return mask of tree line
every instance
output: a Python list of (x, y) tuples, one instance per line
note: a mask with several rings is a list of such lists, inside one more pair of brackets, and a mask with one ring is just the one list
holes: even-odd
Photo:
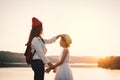
[(120, 56), (107, 56), (109, 57), (101, 58), (98, 60), (98, 67), (106, 68), (113, 69), (120, 69)]

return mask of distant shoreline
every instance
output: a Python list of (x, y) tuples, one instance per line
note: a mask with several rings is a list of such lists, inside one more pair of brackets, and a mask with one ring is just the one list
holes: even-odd
[(98, 64), (70, 64), (71, 67), (76, 68), (97, 68), (98, 66)]
[[(16, 53), (5, 51), (0, 51), (0, 67), (30, 67), (30, 65), (27, 65), (26, 62), (24, 54)], [(77, 67), (75, 68), (84, 67), (97, 67), (97, 65), (93, 65), (94, 63), (97, 64), (97, 62), (98, 58), (93, 56), (70, 56), (70, 60), (68, 61), (71, 63), (69, 63), (71, 67)], [(53, 63), (54, 63), (58, 62), (59, 57), (57, 56), (47, 56), (48, 59)]]
[(17, 64), (10, 63), (6, 63), (8, 64), (0, 64), (0, 68), (3, 67), (30, 67), (30, 66), (26, 64), (22, 64), (16, 63)]
[[(70, 64), (72, 63), (68, 64), (71, 66), (69, 67), (76, 68), (97, 68), (99, 66), (96, 64)], [(0, 64), (0, 68), (5, 67), (30, 67), (30, 65), (28, 65), (25, 63), (8, 63), (4, 64)]]

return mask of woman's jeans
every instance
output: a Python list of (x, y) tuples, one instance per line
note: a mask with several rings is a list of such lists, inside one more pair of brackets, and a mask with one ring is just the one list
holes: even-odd
[(44, 64), (42, 60), (32, 60), (31, 66), (34, 72), (34, 80), (44, 80)]

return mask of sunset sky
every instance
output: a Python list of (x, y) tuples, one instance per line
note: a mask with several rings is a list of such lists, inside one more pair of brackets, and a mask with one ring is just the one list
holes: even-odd
[[(70, 35), (73, 41), (73, 42), (70, 48), (71, 55), (76, 56), (100, 56), (119, 55), (120, 57), (120, 0), (0, 0), (0, 50), (5, 51), (9, 51), (13, 52), (24, 53), (25, 49), (25, 43), (27, 42), (29, 33), (31, 28), (31, 21), (32, 17), (36, 17), (40, 20), (42, 21), (44, 30), (43, 37), (47, 39), (57, 35), (57, 34), (61, 34), (65, 33)], [(47, 46), (48, 50), (47, 55), (57, 55), (61, 52), (61, 48), (59, 45), (59, 40), (57, 40), (56, 43), (51, 44)]]

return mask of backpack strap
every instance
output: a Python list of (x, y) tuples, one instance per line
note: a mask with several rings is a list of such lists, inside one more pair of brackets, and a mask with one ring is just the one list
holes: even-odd
[(33, 55), (37, 52), (36, 51), (35, 49), (32, 56), (35, 56)]

